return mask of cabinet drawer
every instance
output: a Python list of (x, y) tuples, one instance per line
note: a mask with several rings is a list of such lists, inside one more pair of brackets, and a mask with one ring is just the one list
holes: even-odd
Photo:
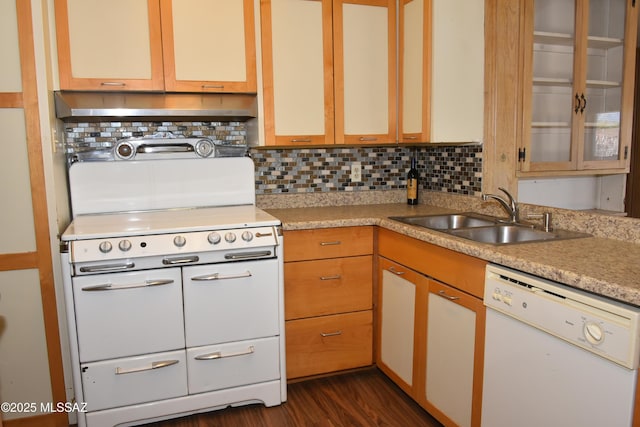
[(292, 319), (365, 310), (372, 309), (372, 256), (363, 256), (323, 260), (286, 263), (284, 269), (285, 291), (285, 316), (287, 320)]
[(373, 227), (369, 226), (319, 229), (284, 231), (284, 262), (344, 257), (348, 256), (369, 255), (373, 253)]
[(484, 290), (484, 275), (487, 262), (477, 258), (435, 245), (385, 229), (380, 228), (378, 234), (378, 251), (379, 255), (393, 260), (418, 272), (443, 282), (479, 298), (483, 298)]
[(368, 310), (359, 312), (288, 321), (286, 323), (286, 341), (287, 375), (288, 379), (306, 376), (371, 365), (372, 361), (372, 311)]
[(184, 350), (89, 363), (81, 366), (84, 399), (88, 404), (87, 410), (92, 411), (183, 396), (187, 395), (187, 375)]

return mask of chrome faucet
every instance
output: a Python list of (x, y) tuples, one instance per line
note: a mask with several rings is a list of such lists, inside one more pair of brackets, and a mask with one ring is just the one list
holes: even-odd
[(508, 201), (501, 197), (497, 195), (491, 194), (482, 194), (482, 200), (486, 201), (490, 199), (494, 199), (500, 203), (507, 212), (509, 214), (509, 218), (508, 222), (513, 223), (517, 223), (520, 221), (519, 212), (519, 207), (517, 203), (513, 197), (505, 188), (499, 187), (499, 189), (507, 195)]

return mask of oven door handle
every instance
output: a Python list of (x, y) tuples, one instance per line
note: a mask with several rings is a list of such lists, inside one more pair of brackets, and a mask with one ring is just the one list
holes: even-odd
[(170, 279), (166, 280), (147, 280), (142, 283), (135, 283), (119, 285), (114, 285), (110, 283), (88, 286), (82, 288), (82, 291), (101, 291), (118, 290), (144, 287), (159, 286), (174, 283), (174, 280)]
[(209, 281), (229, 279), (243, 278), (252, 277), (252, 273), (249, 271), (245, 271), (247, 272), (237, 274), (223, 275), (219, 273), (215, 273), (207, 275), (201, 276), (192, 277), (191, 280), (194, 281)]
[(254, 346), (249, 346), (246, 351), (243, 351), (231, 353), (223, 353), (219, 351), (206, 354), (197, 356), (195, 356), (195, 360), (213, 360), (225, 358), (238, 356), (247, 355), (251, 354), (255, 352)]
[(150, 366), (134, 368), (125, 369), (125, 368), (116, 367), (115, 372), (116, 375), (119, 375), (132, 373), (148, 371), (161, 368), (167, 367), (179, 363), (179, 360), (167, 360), (163, 361), (152, 362)]
[(123, 270), (131, 269), (135, 267), (134, 263), (130, 262), (125, 264), (110, 264), (80, 267), (79, 270), (84, 273), (103, 272)]
[(269, 249), (264, 251), (248, 252), (236, 254), (226, 254), (224, 259), (231, 260), (244, 260), (254, 258), (261, 258), (272, 255), (272, 253)]

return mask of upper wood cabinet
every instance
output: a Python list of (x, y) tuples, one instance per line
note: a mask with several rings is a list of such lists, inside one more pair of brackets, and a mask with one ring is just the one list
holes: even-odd
[(346, 1), (334, 0), (261, 0), (261, 14), (264, 100), (265, 108), (265, 136), (267, 145), (359, 144), (396, 142), (396, 92), (395, 1), (385, 0)]
[(630, 156), (633, 106), (635, 54), (638, 12), (635, 0), (526, 0), (523, 9), (523, 95), (521, 143), (519, 150), (519, 170), (521, 175), (545, 174), (550, 175), (593, 172), (624, 172), (628, 170)]
[(55, 6), (60, 84), (62, 90), (164, 90), (174, 92), (256, 92), (255, 32), (253, 0), (116, 0), (105, 3), (98, 0), (55, 0)]
[(314, 145), (334, 143), (333, 47), (332, 18), (332, 0), (261, 0), (261, 16), (264, 110), (265, 131), (266, 145)]
[(432, 0), (432, 36), (431, 53), (432, 57), (431, 94), (431, 125), (429, 142), (478, 142), (483, 140), (484, 118), (484, 0)]
[(431, 88), (431, 47), (431, 10), (432, 0), (400, 0), (399, 17), (399, 65), (398, 86), (399, 90), (398, 115), (399, 141), (408, 143), (413, 142), (425, 142), (430, 140), (431, 128), (431, 104), (430, 100)]
[(396, 143), (396, 0), (334, 0), (333, 7), (335, 102), (335, 144)]

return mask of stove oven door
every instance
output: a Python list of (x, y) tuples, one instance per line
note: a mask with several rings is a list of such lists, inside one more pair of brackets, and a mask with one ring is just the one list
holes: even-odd
[(85, 362), (181, 349), (184, 349), (184, 339), (181, 277), (179, 267), (153, 270), (81, 276), (73, 279), (73, 286), (80, 361)]
[(193, 347), (279, 335), (279, 279), (277, 258), (189, 267), (183, 268), (183, 282), (186, 347)]

